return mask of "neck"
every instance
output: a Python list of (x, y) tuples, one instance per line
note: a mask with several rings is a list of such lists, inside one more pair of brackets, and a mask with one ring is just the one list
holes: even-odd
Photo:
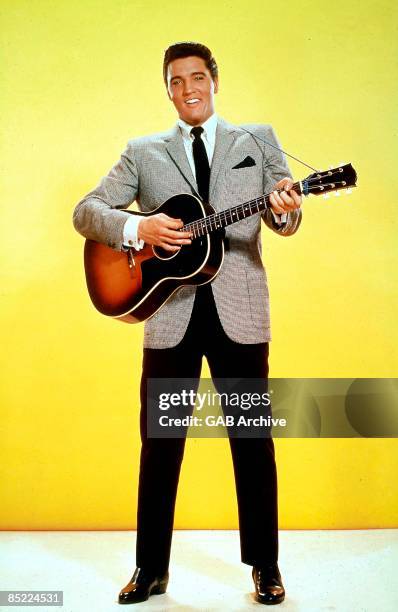
[[(269, 208), (269, 199), (271, 194), (265, 194), (257, 198), (220, 212), (221, 213), (215, 213), (187, 224), (181, 230), (192, 232), (194, 239), (223, 228)], [(300, 183), (296, 181), (291, 188), (301, 195), (302, 191)], [(283, 190), (278, 190), (279, 193)]]

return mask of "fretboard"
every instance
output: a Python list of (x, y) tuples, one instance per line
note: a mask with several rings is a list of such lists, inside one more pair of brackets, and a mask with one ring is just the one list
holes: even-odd
[[(221, 229), (227, 226), (240, 221), (257, 213), (260, 213), (269, 207), (269, 199), (271, 194), (263, 194), (262, 196), (225, 210), (199, 219), (185, 225), (180, 230), (186, 232), (191, 232), (193, 240), (202, 236)], [(302, 194), (300, 183), (296, 181), (291, 188), (299, 194)], [(278, 194), (282, 191), (278, 189)]]

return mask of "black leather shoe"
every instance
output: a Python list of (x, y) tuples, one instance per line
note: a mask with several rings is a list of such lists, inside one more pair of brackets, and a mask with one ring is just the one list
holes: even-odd
[(254, 566), (252, 572), (255, 588), (255, 600), (260, 603), (268, 605), (279, 604), (285, 599), (285, 592), (277, 563), (271, 565), (258, 567)]
[(167, 572), (162, 576), (156, 576), (152, 573), (147, 572), (141, 568), (137, 567), (130, 581), (121, 591), (119, 595), (118, 603), (123, 604), (137, 603), (145, 601), (153, 594), (161, 594), (166, 592), (169, 577), (169, 573)]

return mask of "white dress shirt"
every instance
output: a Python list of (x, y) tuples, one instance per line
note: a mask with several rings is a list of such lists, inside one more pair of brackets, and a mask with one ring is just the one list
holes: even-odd
[[(204, 143), (210, 167), (212, 162), (214, 151), (216, 136), (216, 132), (218, 119), (215, 113), (202, 124), (203, 131), (200, 137)], [(180, 118), (177, 123), (179, 125), (183, 140), (184, 146), (191, 169), (196, 179), (196, 173), (193, 154), (193, 146), (194, 136), (190, 134), (193, 127), (182, 120)]]
[[(218, 118), (214, 112), (202, 125), (203, 131), (201, 137), (204, 143), (209, 162), (209, 166), (211, 166), (214, 151)], [(138, 238), (138, 225), (142, 219), (140, 217), (132, 215), (127, 220), (123, 229), (123, 244), (126, 248), (133, 247), (139, 251), (144, 245), (144, 241)], [(196, 174), (193, 153), (193, 149), (192, 144), (195, 137), (191, 134), (192, 126), (180, 119), (176, 122), (180, 129), (186, 154), (193, 174), (196, 179)], [(275, 220), (279, 224), (285, 222), (286, 218), (286, 213), (281, 216), (276, 214), (271, 210)]]

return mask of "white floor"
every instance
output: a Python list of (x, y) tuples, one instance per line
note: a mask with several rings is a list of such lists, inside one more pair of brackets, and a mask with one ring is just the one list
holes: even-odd
[[(240, 562), (239, 534), (235, 531), (174, 531), (169, 587), (166, 594), (153, 596), (145, 603), (122, 607), (117, 602), (118, 591), (130, 580), (135, 567), (135, 532), (103, 532), (0, 532), (1, 559), (0, 564), (0, 590), (64, 590), (64, 604), (62, 608), (35, 606), (33, 610), (42, 611), (61, 608), (63, 612), (106, 612), (128, 610), (167, 611), (203, 611), (210, 612), (239, 610), (270, 609), (254, 602), (252, 596), (251, 568)], [(287, 595), (284, 603), (275, 609), (283, 611), (397, 612), (398, 608), (398, 530), (372, 530), (368, 531), (280, 531), (280, 567)]]

